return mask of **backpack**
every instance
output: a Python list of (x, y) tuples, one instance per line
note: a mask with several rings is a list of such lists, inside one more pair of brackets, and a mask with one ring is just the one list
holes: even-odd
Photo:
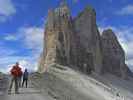
[(12, 70), (11, 68), (11, 74), (15, 77), (17, 77), (21, 75), (22, 77), (22, 72), (20, 67), (16, 66), (13, 66)]
[(11, 71), (11, 76), (12, 74), (15, 78), (16, 77), (18, 76), (18, 72), (16, 68), (14, 67)]

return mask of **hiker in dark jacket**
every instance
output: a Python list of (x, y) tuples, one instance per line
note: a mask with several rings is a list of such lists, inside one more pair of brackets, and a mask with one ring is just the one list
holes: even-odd
[(23, 78), (22, 87), (23, 87), (25, 83), (26, 87), (27, 89), (28, 82), (28, 78), (29, 74), (27, 70), (26, 68), (23, 74)]

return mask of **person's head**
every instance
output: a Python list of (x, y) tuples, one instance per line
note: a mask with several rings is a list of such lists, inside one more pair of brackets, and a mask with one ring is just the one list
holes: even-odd
[(19, 66), (19, 62), (16, 62), (16, 65)]
[(25, 73), (26, 72), (29, 70), (25, 69)]

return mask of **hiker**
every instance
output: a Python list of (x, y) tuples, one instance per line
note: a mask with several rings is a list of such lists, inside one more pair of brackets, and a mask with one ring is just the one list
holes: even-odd
[(9, 93), (11, 93), (11, 88), (12, 90), (13, 83), (15, 83), (15, 93), (18, 94), (19, 93), (18, 90), (18, 79), (20, 72), (21, 68), (19, 67), (19, 63), (17, 61), (16, 65), (13, 66), (10, 72), (12, 77), (11, 80), (10, 86), (9, 89)]
[(23, 87), (25, 83), (26, 87), (27, 89), (28, 82), (28, 78), (29, 74), (27, 69), (26, 68), (23, 74), (23, 80), (22, 87)]

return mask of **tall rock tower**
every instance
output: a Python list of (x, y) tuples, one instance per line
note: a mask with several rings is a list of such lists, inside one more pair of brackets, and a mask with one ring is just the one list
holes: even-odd
[(104, 72), (109, 72), (123, 78), (126, 78), (128, 74), (128, 70), (129, 70), (126, 64), (125, 63), (125, 53), (120, 44), (118, 41), (118, 40), (114, 32), (110, 29), (106, 30), (104, 30), (102, 34), (102, 44), (104, 60), (103, 61)]
[(81, 58), (82, 56), (84, 60), (87, 60), (79, 63), (83, 64), (80, 66), (84, 66), (84, 63), (87, 63), (87, 66), (89, 66), (93, 69), (96, 71), (94, 72), (101, 73), (102, 65), (102, 54), (101, 43), (100, 34), (97, 27), (96, 22), (96, 13), (94, 9), (89, 6), (87, 7), (86, 7), (84, 11), (80, 13), (78, 17), (75, 20), (75, 28), (76, 32), (78, 35), (80, 39), (80, 43), (82, 47), (79, 48), (85, 49), (80, 53)]
[(57, 63), (63, 65), (69, 65), (70, 61), (70, 43), (71, 41), (70, 36), (72, 33), (71, 29), (72, 25), (71, 20), (70, 11), (66, 3), (64, 2), (65, 1), (61, 2), (60, 6), (54, 10), (49, 10), (48, 14), (47, 25), (46, 23), (45, 33), (44, 46), (43, 57), (40, 58), (40, 70), (43, 70), (44, 66), (51, 65), (49, 64)]

